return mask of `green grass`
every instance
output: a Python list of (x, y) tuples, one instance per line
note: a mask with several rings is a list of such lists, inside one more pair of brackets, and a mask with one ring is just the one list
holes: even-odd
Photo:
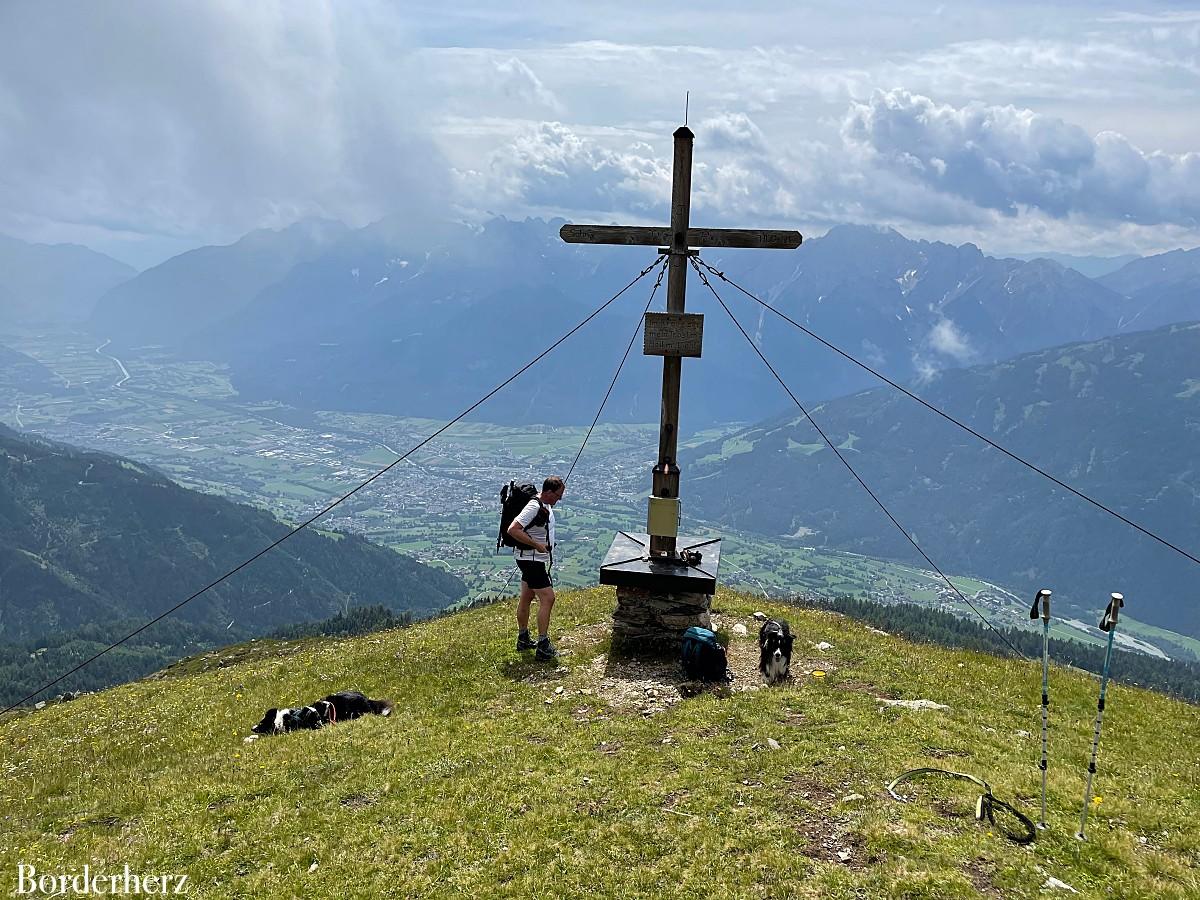
[(804, 455), (810, 455), (824, 449), (824, 444), (820, 442), (812, 443), (800, 443), (796, 442), (789, 437), (787, 444), (787, 449), (789, 453), (798, 452)]
[(708, 454), (698, 460), (698, 463), (706, 463), (731, 457), (750, 452), (754, 449), (754, 443), (741, 437), (729, 438), (723, 442), (719, 453)]
[(1174, 643), (1183, 648), (1192, 652), (1200, 660), (1200, 641), (1185, 635), (1126, 617), (1121, 620), (1123, 628), (1132, 635), (1152, 642), (1156, 639), (1160, 639)]
[[(988, 778), (999, 796), (1037, 817), (1040, 666), (910, 643), (876, 634), (849, 619), (724, 592), (715, 599), (723, 627), (747, 621), (752, 637), (732, 642), (735, 691), (664, 702), (675, 694), (669, 665), (655, 697), (605, 659), (612, 590), (598, 587), (561, 596), (553, 631), (568, 655), (557, 672), (515, 654), (510, 603), (484, 607), (411, 628), (342, 641), (258, 642), (189, 662), (164, 679), (144, 681), (0, 722), (0, 881), (14, 891), (18, 862), (49, 872), (78, 870), (188, 873), (192, 896), (599, 897), (1036, 897), (1050, 875), (1093, 897), (1197, 897), (1200, 856), (1200, 709), (1119, 684), (1110, 689), (1088, 842), (1075, 840), (1097, 688), (1094, 678), (1053, 670), (1049, 829), (1024, 848), (974, 820), (971, 787), (929, 781), (913, 786), (914, 802), (900, 805), (882, 785), (909, 766), (942, 765)], [(311, 700), (342, 687), (396, 700), (396, 714), (244, 744), (248, 729), (268, 706)], [(799, 636), (793, 684), (756, 690), (752, 614), (758, 608), (787, 616)], [(884, 710), (875, 697), (929, 698), (950, 705), (950, 712)], [(810, 648), (823, 639), (834, 647), (823, 655)]]

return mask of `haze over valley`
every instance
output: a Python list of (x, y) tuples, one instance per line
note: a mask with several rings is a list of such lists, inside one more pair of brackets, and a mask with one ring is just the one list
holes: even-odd
[[(94, 300), (54, 326), (16, 315), (6, 324), (0, 422), (47, 437), (140, 460), (190, 487), (266, 508), (289, 523), (302, 521), (382, 469), (530, 358), (631, 277), (634, 252), (562, 245), (555, 222), (494, 220), (467, 240), (416, 246), (382, 224), (358, 231), (330, 222), (312, 222), (181, 255), (113, 287), (95, 280)], [(1165, 351), (1195, 330), (1139, 331), (1195, 316), (1200, 250), (1129, 261), (1091, 260), (1095, 280), (1051, 260), (998, 260), (973, 247), (911, 241), (886, 228), (838, 227), (780, 261), (731, 251), (706, 257), (748, 290), (880, 370), (970, 418), (984, 413), (1000, 441), (1016, 440), (1007, 410), (1023, 408), (1054, 430), (1019, 440), (1020, 450), (1187, 543), (1194, 517), (1195, 475), (1186, 448), (1195, 428), (1183, 350)], [(914, 601), (971, 615), (839, 472), (810, 466), (824, 459), (819, 437), (785, 409), (789, 402), (718, 307), (694, 283), (691, 307), (706, 313), (705, 357), (684, 365), (684, 510), (688, 527), (726, 536), (723, 582), (773, 596), (855, 594), (887, 601)], [(465, 601), (512, 594), (513, 572), (507, 556), (494, 553), (497, 492), (509, 478), (568, 471), (651, 290), (647, 278), (628, 297), (470, 417), (322, 519), (321, 527), (356, 532), (463, 580)], [(998, 622), (1025, 627), (1026, 593), (1052, 581), (1074, 613), (1060, 631), (1095, 643), (1099, 635), (1087, 624), (1103, 585), (1136, 569), (1150, 594), (1140, 613), (1147, 626), (1127, 644), (1154, 655), (1191, 658), (1200, 650), (1188, 569), (1140, 545), (1120, 528), (1088, 526), (1073, 557), (1038, 563), (1031, 546), (1004, 530), (1011, 513), (986, 521), (968, 486), (993, 483), (992, 498), (1011, 507), (1010, 485), (1022, 479), (1021, 513), (1044, 525), (1091, 521), (1038, 480), (1004, 470), (975, 481), (989, 451), (916, 423), (917, 444), (893, 428), (868, 470), (892, 501), (928, 483), (946, 514), (933, 522), (902, 506), (904, 519)], [(563, 585), (592, 585), (612, 531), (640, 527), (657, 438), (656, 362), (633, 353), (571, 479), (571, 502), (561, 511), (564, 546), (558, 577)], [(887, 387), (851, 397), (874, 380), (718, 281), (762, 349), (823, 417), (862, 406), (867, 420), (835, 428), (846, 450), (861, 459), (872, 428), (888, 428), (875, 407), (904, 409)], [(1116, 433), (1154, 434), (1149, 423), (1179, 428), (1153, 439), (1155, 468), (1143, 465), (1132, 446), (1113, 457), (1150, 479), (1179, 486), (1151, 511), (1139, 508), (1134, 481), (1104, 481), (1078, 453)], [(1036, 349), (1081, 340), (1096, 363), (1080, 376), (1070, 347), (1048, 351), (1063, 384), (1004, 375), (1039, 365)], [(939, 458), (919, 442), (952, 440), (940, 484), (913, 470), (913, 461)], [(759, 435), (778, 435), (780, 422), (791, 422), (786, 454), (762, 458)], [(780, 491), (767, 509), (753, 499), (764, 481)], [(1128, 366), (1106, 349), (1109, 335), (1130, 349)], [(1004, 363), (991, 375), (987, 364), (1033, 350), (1031, 362)], [(973, 510), (974, 532), (955, 522), (964, 503)], [(1095, 407), (1059, 413), (1075, 394)], [(1146, 381), (1147, 355), (1165, 383)], [(945, 541), (957, 533), (970, 543), (968, 553)], [(1095, 393), (1097, 365), (1110, 387)], [(1110, 572), (1092, 559), (1124, 560)]]

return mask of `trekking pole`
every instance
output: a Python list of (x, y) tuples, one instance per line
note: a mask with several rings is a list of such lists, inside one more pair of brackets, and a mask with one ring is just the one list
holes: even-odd
[(1080, 829), (1076, 836), (1080, 840), (1085, 840), (1085, 830), (1089, 806), (1092, 800), (1092, 792), (1093, 778), (1096, 771), (1096, 760), (1105, 704), (1105, 699), (1115, 632), (1118, 619), (1118, 611), (1124, 604), (1123, 594), (1114, 592), (1098, 627), (1109, 634), (1102, 676), (1094, 734), (1085, 792)]
[(1042, 746), (1040, 763), (1042, 787), (1041, 802), (1041, 817), (1037, 828), (1046, 829), (1047, 748), (1048, 742), (1048, 650), (1051, 590), (1043, 589), (1036, 594), (1030, 613), (1030, 619), (1039, 618), (1039, 611), (1043, 622), (1042, 708)]

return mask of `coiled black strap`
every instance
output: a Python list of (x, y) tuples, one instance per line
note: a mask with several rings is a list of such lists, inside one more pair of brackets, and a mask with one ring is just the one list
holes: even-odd
[[(1012, 806), (995, 798), (989, 784), (984, 780), (972, 775), (931, 767), (920, 767), (904, 772), (887, 785), (888, 792), (895, 799), (902, 802), (909, 802), (907, 798), (895, 792), (896, 785), (917, 775), (930, 774), (939, 774), (971, 781), (984, 789), (976, 804), (976, 819), (981, 821), (985, 820), (997, 828), (1011, 840), (1021, 845), (1032, 843), (1036, 837), (1036, 829), (1031, 819)], [(1008, 811), (1021, 823), (1024, 833), (1013, 833), (995, 821), (995, 810)]]

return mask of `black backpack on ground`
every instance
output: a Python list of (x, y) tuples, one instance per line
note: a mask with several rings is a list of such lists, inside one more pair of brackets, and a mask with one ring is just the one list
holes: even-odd
[[(511, 481), (500, 490), (501, 514), (496, 550), (499, 550), (502, 545), (512, 547), (525, 546), (519, 544), (510, 537), (507, 532), (510, 525), (530, 501), (537, 498), (541, 492), (533, 484)], [(539, 511), (528, 527), (545, 526), (549, 520), (549, 514), (546, 507), (539, 502)]]
[(687, 678), (691, 680), (716, 681), (725, 681), (732, 680), (729, 673), (726, 650), (712, 630), (693, 625), (686, 630), (683, 637), (681, 653), (681, 663)]

